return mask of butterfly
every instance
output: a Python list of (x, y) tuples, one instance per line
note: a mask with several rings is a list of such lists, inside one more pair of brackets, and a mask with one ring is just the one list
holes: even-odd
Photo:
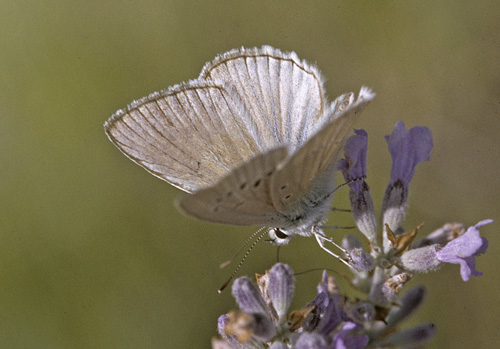
[(179, 208), (189, 215), (212, 222), (234, 225), (254, 225), (266, 227), (272, 241), (278, 245), (286, 244), (294, 235), (315, 236), (322, 248), (336, 256), (323, 245), (328, 240), (320, 228), (329, 209), (335, 187), (333, 174), (344, 143), (361, 110), (375, 95), (369, 88), (362, 87), (357, 97), (352, 93), (343, 94), (330, 103), (325, 96), (324, 79), (317, 68), (298, 57), (294, 52), (286, 53), (269, 46), (259, 48), (237, 49), (221, 54), (205, 65), (197, 79), (176, 85), (133, 102), (110, 117), (104, 125), (105, 131), (112, 143), (129, 158), (152, 174), (189, 194), (181, 198), (178, 203)]

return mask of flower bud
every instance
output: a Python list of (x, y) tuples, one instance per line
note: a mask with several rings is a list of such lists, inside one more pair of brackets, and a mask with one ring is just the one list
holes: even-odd
[(269, 297), (280, 321), (284, 320), (293, 297), (294, 291), (294, 284), (293, 271), (287, 264), (278, 263), (273, 266), (269, 272), (269, 286), (268, 291)]
[(400, 258), (402, 264), (406, 270), (414, 272), (426, 272), (434, 270), (440, 267), (443, 263), (442, 261), (438, 260), (437, 255), (438, 250), (439, 252), (440, 246), (436, 244), (434, 245), (428, 246), (409, 250), (403, 254)]
[(410, 348), (421, 348), (433, 337), (436, 332), (436, 326), (432, 323), (428, 323), (403, 331), (395, 333), (384, 340), (380, 343), (376, 343), (377, 347), (387, 347)]
[(401, 304), (400, 307), (393, 307), (385, 320), (388, 326), (398, 325), (397, 324), (411, 315), (423, 302), (425, 298), (426, 294), (426, 289), (422, 286), (416, 286), (404, 294), (399, 303)]
[(360, 248), (356, 248), (350, 251), (351, 260), (352, 260), (351, 266), (355, 269), (360, 272), (367, 271), (372, 271), (375, 266), (375, 261), (374, 257), (364, 251), (364, 250)]
[(232, 287), (232, 293), (241, 310), (247, 313), (257, 314), (255, 313), (263, 314), (267, 314), (267, 310), (266, 305), (259, 291), (255, 285), (251, 281), (248, 277), (241, 277), (236, 279)]

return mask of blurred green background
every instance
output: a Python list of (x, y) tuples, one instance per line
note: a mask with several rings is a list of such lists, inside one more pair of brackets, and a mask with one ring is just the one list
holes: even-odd
[[(412, 185), (407, 230), (425, 221), (423, 235), (447, 222), (458, 221), (470, 225), (489, 217), (498, 221), (481, 229), (491, 243), (487, 254), (478, 259), (477, 269), (486, 275), (463, 283), (457, 265), (447, 266), (436, 273), (417, 276), (410, 284), (425, 283), (429, 291), (426, 304), (406, 325), (433, 320), (439, 329), (431, 348), (497, 348), (500, 340), (499, 218), (500, 3), (496, 1), (360, 1), (204, 1), (3, 1), (0, 5), (0, 111), (1, 119), (0, 256), (0, 347), (9, 348), (204, 348), (216, 333), (216, 318), (236, 306), (229, 291), (219, 296), (215, 293), (233, 269), (221, 270), (217, 266), (232, 255), (256, 228), (220, 226), (184, 217), (173, 206), (181, 192), (147, 173), (120, 153), (106, 138), (101, 124), (116, 110), (151, 92), (197, 77), (204, 63), (223, 51), (242, 46), (250, 47), (269, 44), (315, 63), (328, 79), (326, 89), (330, 98), (367, 84), (378, 94), (357, 125), (369, 132), (368, 179), (377, 208), (389, 178), (390, 160), (383, 136), (391, 131), (396, 121), (404, 120), (407, 126), (426, 125), (432, 129), (435, 143), (431, 162), (420, 164)], [(298, 238), (281, 250), (281, 261), (289, 263), (296, 272), (318, 267), (348, 271), (316, 246), (314, 239)], [(263, 243), (254, 250), (239, 275), (262, 272), (276, 261), (276, 248)], [(294, 308), (299, 308), (314, 297), (319, 271), (298, 276)], [(335, 214), (331, 224), (352, 225), (350, 214)], [(334, 199), (335, 207), (348, 208), (347, 189)], [(336, 231), (339, 241), (345, 231)]]

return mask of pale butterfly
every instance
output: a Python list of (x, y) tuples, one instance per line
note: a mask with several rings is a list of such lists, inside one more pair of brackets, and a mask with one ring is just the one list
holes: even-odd
[(339, 257), (324, 246), (324, 241), (333, 242), (320, 228), (329, 209), (335, 187), (334, 180), (335, 167), (345, 140), (351, 131), (360, 111), (375, 95), (370, 89), (362, 87), (357, 98), (351, 93), (342, 95), (331, 103), (327, 101), (323, 85), (324, 79), (318, 69), (299, 58), (294, 52), (286, 53), (268, 46), (261, 48), (235, 49), (220, 55), (204, 66), (198, 79), (177, 85), (132, 102), (127, 108), (117, 111), (104, 125), (107, 136), (125, 155), (154, 175), (189, 194), (180, 199), (179, 207), (189, 215), (212, 222), (235, 225), (256, 225), (266, 227), (271, 239), (278, 245), (284, 245), (294, 235), (315, 236), (321, 247), (334, 256)]

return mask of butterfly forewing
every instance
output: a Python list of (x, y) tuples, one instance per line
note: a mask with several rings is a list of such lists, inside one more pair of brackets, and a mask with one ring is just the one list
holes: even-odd
[[(337, 114), (332, 116), (332, 120), (326, 124), (282, 165), (272, 178), (271, 189), (274, 207), (280, 212), (289, 215), (301, 215), (302, 201), (311, 199), (315, 194), (327, 196), (333, 188), (327, 187), (333, 185), (334, 165), (340, 154), (341, 149), (347, 136), (351, 131), (360, 111), (375, 95), (367, 89), (362, 89), (356, 102), (348, 102), (349, 95), (342, 96), (333, 104), (337, 107)], [(328, 173), (324, 173), (327, 169)]]
[(243, 103), (232, 88), (221, 83), (210, 81), (195, 80), (187, 84), (174, 86), (168, 90), (153, 94), (133, 103), (129, 107), (114, 114), (105, 124), (105, 131), (112, 142), (127, 156), (153, 174), (186, 191), (191, 192), (214, 184), (229, 172), (261, 151), (259, 143), (260, 136)]
[(234, 170), (215, 185), (186, 196), (179, 201), (180, 208), (194, 217), (218, 223), (237, 225), (247, 225), (282, 226), (286, 224), (286, 220), (274, 208), (270, 190), (271, 177), (276, 173), (277, 166), (287, 157), (287, 151), (285, 147), (280, 147), (258, 155)]
[(295, 53), (284, 53), (267, 46), (260, 48), (233, 50), (219, 56), (203, 68), (200, 78), (221, 80), (233, 85), (244, 102), (262, 136), (262, 144), (265, 149), (271, 149), (277, 146), (286, 144), (292, 152), (305, 141), (313, 128), (320, 123), (324, 114), (325, 100), (322, 76), (316, 68), (299, 59)]

